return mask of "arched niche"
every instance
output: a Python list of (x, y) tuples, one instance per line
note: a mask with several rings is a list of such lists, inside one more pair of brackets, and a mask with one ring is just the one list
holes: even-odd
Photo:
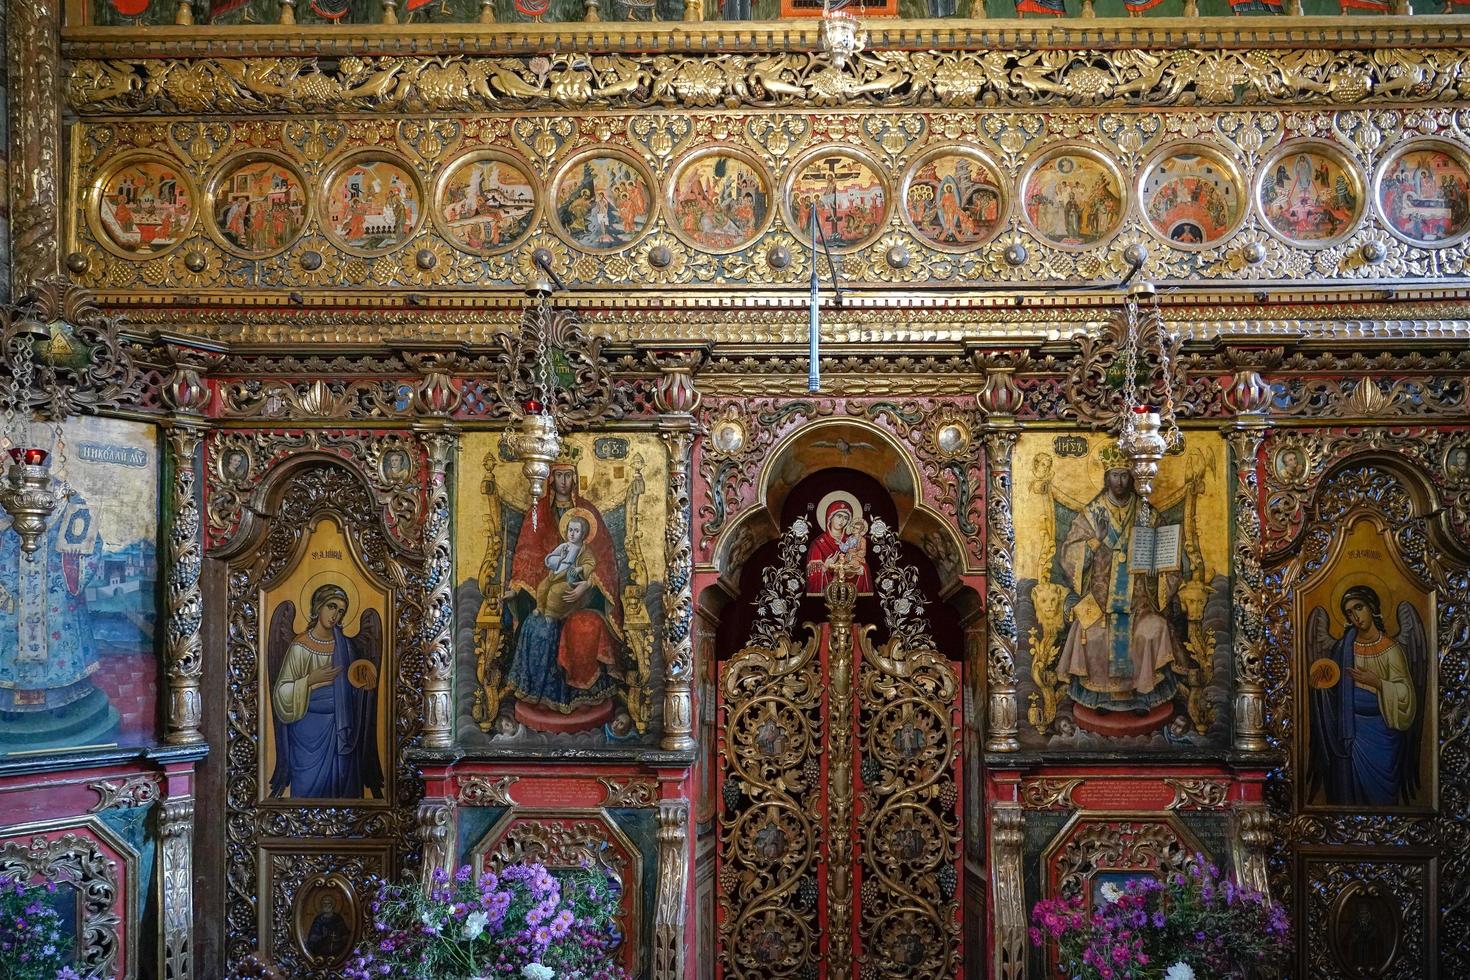
[(711, 562), (717, 574), (718, 590), (705, 589), (699, 600), (703, 614), (717, 619), (725, 604), (738, 593), (740, 570), (759, 549), (780, 537), (787, 501), (794, 488), (813, 475), (829, 469), (850, 469), (871, 476), (893, 501), (899, 539), (916, 546), (934, 565), (941, 578), (935, 598), (946, 597), (964, 587), (962, 580), (968, 570), (965, 543), (951, 521), (925, 500), (923, 475), (909, 448), (887, 430), (862, 418), (819, 419), (794, 431), (777, 444), (757, 473), (755, 501), (729, 521), (712, 548)]

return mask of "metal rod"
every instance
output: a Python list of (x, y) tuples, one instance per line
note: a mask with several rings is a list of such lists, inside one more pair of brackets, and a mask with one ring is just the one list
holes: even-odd
[(566, 290), (567, 286), (554, 270), (550, 262), (550, 258), (545, 249), (537, 249), (533, 254), (533, 260), (536, 265), (549, 276), (555, 286), (559, 290)]
[(810, 215), (811, 237), (812, 244), (811, 250), (809, 326), (809, 369), (807, 386), (808, 392), (816, 392), (820, 391), (819, 344), (820, 325), (819, 308), (819, 282), (816, 258), (816, 247), (818, 228), (816, 203), (814, 200)]

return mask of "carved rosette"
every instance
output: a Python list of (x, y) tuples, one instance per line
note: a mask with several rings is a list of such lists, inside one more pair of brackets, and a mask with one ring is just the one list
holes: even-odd
[(451, 533), (450, 470), (458, 448), (457, 434), (450, 431), (425, 432), (420, 436), (428, 450), (428, 503), (425, 517), (423, 549), (427, 564), (427, 592), (421, 644), (425, 656), (423, 742), (427, 748), (447, 748), (453, 744), (452, 686), (454, 659), (453, 634), (453, 574)]
[(196, 744), (204, 741), (200, 692), (203, 668), (203, 644), (202, 640), (203, 598), (200, 583), (203, 553), (201, 501), (198, 488), (196, 459), (203, 432), (198, 426), (175, 422), (167, 430), (170, 470), (173, 475), (168, 513), (165, 630), (165, 666), (169, 690), (166, 741), (172, 744)]
[(986, 752), (1019, 752), (1019, 700), (1015, 672), (1015, 655), (1017, 647), (1016, 586), (1014, 563), (1015, 531), (1012, 513), (1012, 456), (1019, 430), (1012, 424), (991, 422), (985, 437), (987, 472), (987, 611), (989, 627), (987, 637), (988, 720), (985, 744)]
[(194, 800), (191, 796), (167, 799), (161, 808), (159, 818), (162, 940), (159, 946), (159, 977), (163, 980), (189, 980), (193, 975), (193, 957), (192, 942), (194, 914), (192, 842), (194, 831)]
[(658, 803), (658, 877), (654, 914), (652, 972), (652, 980), (682, 980), (685, 976), (685, 924), (690, 903), (689, 886), (689, 804), (682, 800), (668, 800)]
[(1235, 474), (1233, 504), (1235, 530), (1232, 548), (1233, 565), (1232, 628), (1235, 667), (1234, 718), (1234, 748), (1244, 752), (1263, 752), (1270, 746), (1266, 737), (1264, 669), (1265, 630), (1261, 598), (1264, 585), (1258, 475), (1259, 455), (1266, 428), (1264, 419), (1243, 416), (1234, 426), (1226, 430)]
[(1026, 933), (1027, 916), (1024, 907), (1024, 883), (1023, 854), (1025, 814), (1020, 805), (1013, 802), (999, 802), (991, 810), (991, 855), (992, 869), (991, 892), (993, 902), (994, 930), (992, 953), (992, 976), (1000, 980), (1021, 980), (1025, 977)]

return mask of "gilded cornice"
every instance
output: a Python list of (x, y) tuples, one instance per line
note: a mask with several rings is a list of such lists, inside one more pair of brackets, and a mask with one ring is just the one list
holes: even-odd
[[(1367, 299), (1339, 303), (1275, 293), (1242, 303), (1165, 308), (1165, 320), (1191, 344), (1304, 345), (1329, 341), (1344, 348), (1404, 348), (1470, 341), (1470, 306), (1463, 302), (1390, 301)], [(216, 310), (147, 308), (128, 311), (128, 321), (240, 346), (281, 344), (339, 346), (446, 341), (473, 344), (490, 343), (519, 320), (519, 302), (471, 302), (467, 296), (453, 308), (351, 310), (343, 308), (248, 311), (233, 307)], [(881, 308), (826, 310), (822, 317), (824, 343), (855, 345), (920, 345), (932, 353), (948, 345), (958, 350), (1038, 347), (1096, 333), (1112, 317), (1113, 305), (1073, 306), (1016, 303), (1014, 299), (982, 305), (947, 302), (943, 309)], [(807, 308), (793, 297), (777, 308), (639, 307), (625, 299), (617, 304), (575, 297), (588, 333), (612, 344), (700, 341), (764, 351), (807, 344)]]
[[(305, 50), (325, 56), (358, 55), (439, 56), (450, 52), (469, 55), (515, 55), (567, 51), (702, 53), (802, 53), (819, 47), (815, 20), (762, 21), (553, 23), (361, 25), (318, 27), (299, 25), (162, 26), (143, 28), (74, 27), (63, 30), (64, 52), (71, 58), (183, 57), (189, 58), (301, 56)], [(1302, 48), (1370, 50), (1380, 48), (1455, 47), (1470, 43), (1470, 32), (1462, 16), (1415, 15), (1411, 17), (1357, 16), (1104, 19), (868, 20), (869, 50), (908, 50), (1031, 51), (1091, 48), (1103, 50), (1204, 48), (1227, 50)]]
[(297, 33), (254, 35), (242, 28), (211, 42), (208, 32), (185, 45), (161, 40), (71, 41), (65, 92), (70, 108), (83, 115), (156, 113), (194, 115), (397, 113), (670, 108), (967, 107), (1025, 108), (1315, 106), (1445, 102), (1470, 97), (1470, 46), (1459, 24), (1440, 24), (1436, 36), (1341, 48), (1343, 21), (1331, 20), (1318, 27), (1262, 35), (1254, 44), (1226, 46), (1198, 34), (1137, 31), (1128, 44), (1101, 45), (1093, 33), (1049, 28), (1042, 47), (1040, 32), (1030, 29), (1026, 45), (971, 36), (943, 43), (920, 36), (874, 44), (842, 71), (817, 54), (805, 31), (786, 32), (781, 45), (742, 47), (760, 32), (716, 33), (740, 41), (732, 51), (712, 42), (707, 50), (681, 54), (657, 49), (652, 34), (625, 48), (612, 33), (548, 39), (551, 54), (521, 47), (508, 54), (463, 53), (442, 33), (432, 39), (434, 53), (400, 51), (404, 37), (363, 33), (361, 50), (334, 32), (306, 45)]

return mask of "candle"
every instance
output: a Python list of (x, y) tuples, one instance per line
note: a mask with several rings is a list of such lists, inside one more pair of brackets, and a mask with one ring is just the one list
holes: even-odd
[(40, 465), (44, 464), (49, 454), (46, 450), (38, 448), (12, 447), (8, 451), (12, 459), (16, 464), (27, 465)]
[(542, 404), (538, 399), (530, 398), (525, 401), (524, 405), (524, 409), (527, 413), (534, 414), (540, 413), (542, 409)]

